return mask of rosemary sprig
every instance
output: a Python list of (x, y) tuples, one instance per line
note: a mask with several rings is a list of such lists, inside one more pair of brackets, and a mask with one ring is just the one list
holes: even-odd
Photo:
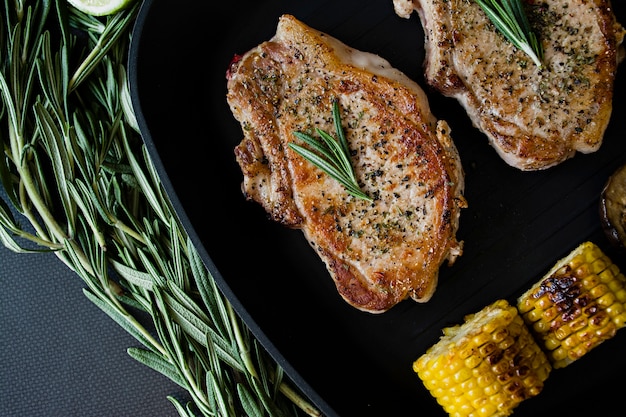
[(312, 150), (292, 142), (287, 145), (308, 161), (342, 184), (348, 193), (353, 196), (368, 201), (373, 199), (363, 192), (358, 183), (350, 158), (350, 153), (347, 140), (342, 126), (338, 102), (335, 99), (332, 111), (335, 129), (337, 133), (338, 139), (333, 138), (330, 134), (316, 127), (316, 132), (320, 135), (322, 141), (317, 140), (310, 135), (297, 131), (292, 134), (312, 148)]
[(487, 15), (491, 21), (502, 34), (515, 46), (526, 53), (540, 69), (543, 65), (543, 48), (536, 35), (532, 29), (529, 22), (521, 0), (475, 0)]
[[(130, 356), (174, 381), (189, 392), (189, 404), (170, 399), (180, 416), (277, 416), (320, 415), (286, 380), (281, 369), (259, 344), (219, 290), (177, 218), (139, 134), (130, 102), (126, 75), (129, 40), (140, 4), (104, 19), (86, 15), (68, 6), (65, 0), (0, 1), (0, 145), (4, 154), (0, 160), (0, 183), (7, 197), (0, 199), (0, 242), (14, 252), (51, 251), (86, 283), (85, 296), (136, 339), (139, 345), (127, 349)], [(24, 218), (30, 227), (21, 226)]]

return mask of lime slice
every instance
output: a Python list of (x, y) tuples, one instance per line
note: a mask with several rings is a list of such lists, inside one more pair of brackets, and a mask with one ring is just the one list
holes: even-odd
[(112, 14), (122, 10), (132, 4), (136, 0), (67, 0), (71, 5), (83, 12), (95, 16), (103, 16)]

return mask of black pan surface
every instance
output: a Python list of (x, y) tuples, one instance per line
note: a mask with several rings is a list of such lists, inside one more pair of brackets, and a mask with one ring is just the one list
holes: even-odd
[[(245, 0), (221, 3), (218, 9), (208, 2), (184, 0), (145, 1), (134, 35), (130, 65), (133, 101), (147, 146), (180, 217), (219, 285), (260, 341), (321, 410), (328, 416), (442, 416), (446, 415), (412, 372), (411, 363), (440, 337), (442, 327), (460, 323), (466, 314), (474, 312), (501, 297), (512, 301), (578, 244), (588, 239), (599, 245), (624, 271), (624, 255), (611, 246), (602, 231), (598, 212), (599, 194), (610, 174), (626, 160), (626, 117), (626, 68), (620, 67), (615, 88), (614, 113), (601, 150), (591, 155), (580, 155), (545, 172), (522, 172), (507, 166), (472, 125), (459, 104), (426, 88), (434, 115), (449, 121), (466, 173), (466, 197), (470, 206), (462, 212), (458, 237), (466, 242), (464, 254), (453, 266), (442, 266), (437, 292), (427, 304), (405, 301), (385, 314), (373, 315), (355, 310), (340, 299), (322, 263), (300, 233), (271, 222), (260, 207), (244, 200), (240, 187), (242, 175), (234, 159), (233, 149), (243, 136), (227, 105), (225, 72), (234, 54), (241, 54), (274, 35), (279, 15), (289, 12), (310, 26), (328, 33), (355, 48), (379, 54), (423, 86), (423, 33), (417, 16), (407, 20), (395, 16), (391, 0), (299, 0)], [(515, 411), (516, 417), (553, 415), (586, 416), (591, 408), (595, 415), (615, 415), (624, 408), (619, 398), (607, 396), (615, 388), (610, 380), (620, 381), (618, 389), (624, 390), (626, 334), (625, 330), (569, 367), (553, 371), (540, 395), (521, 404)], [(617, 0), (614, 8), (620, 22), (626, 22), (626, 5)]]

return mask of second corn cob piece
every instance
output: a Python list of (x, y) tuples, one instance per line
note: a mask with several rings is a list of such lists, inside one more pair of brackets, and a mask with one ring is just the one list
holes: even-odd
[(531, 330), (542, 344), (554, 368), (562, 368), (577, 360), (604, 341), (613, 337), (617, 330), (626, 325), (626, 279), (617, 266), (593, 242), (584, 242), (563, 259), (559, 260), (549, 272), (518, 299), (518, 310)]

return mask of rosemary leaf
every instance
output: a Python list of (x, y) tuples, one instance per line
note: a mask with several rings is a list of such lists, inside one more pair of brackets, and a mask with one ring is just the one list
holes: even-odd
[(138, 160), (133, 156), (133, 151), (127, 138), (125, 137), (123, 144), (129, 160), (134, 176), (139, 183), (142, 190), (146, 195), (148, 202), (162, 220), (166, 222), (168, 217), (166, 216), (161, 203), (162, 199), (159, 198), (153, 187), (153, 183), (149, 182)]
[[(193, 304), (186, 294), (175, 286), (168, 285), (169, 292), (163, 292), (164, 300), (170, 310), (170, 313), (177, 323), (192, 337), (201, 343), (205, 343), (206, 334), (212, 330), (204, 318), (204, 314), (191, 306)], [(170, 291), (172, 292), (170, 296)]]
[(0, 230), (0, 243), (10, 250), (16, 253), (23, 253), (28, 252), (18, 244), (16, 240), (12, 237), (10, 233), (6, 231), (3, 226)]
[(345, 134), (344, 130), (341, 124), (341, 120), (338, 102), (334, 100), (332, 111), (335, 128), (335, 130), (337, 133), (339, 142), (343, 150), (344, 156), (350, 156), (349, 146)]
[[(218, 393), (223, 391), (222, 387), (229, 386), (229, 384), (223, 380), (223, 373), (217, 372), (220, 368), (219, 359), (213, 344), (208, 338), (206, 351), (207, 355), (207, 367), (210, 371), (206, 373), (204, 382), (207, 388), (207, 401), (210, 409), (218, 410), (218, 397), (224, 394)], [(217, 379), (217, 383), (213, 382)]]
[(110, 262), (112, 266), (119, 275), (124, 279), (130, 283), (136, 286), (143, 288), (147, 290), (152, 290), (154, 282), (152, 276), (148, 273), (137, 270), (119, 262), (115, 260), (111, 260)]
[(142, 364), (164, 375), (181, 387), (186, 388), (184, 380), (180, 378), (180, 375), (176, 368), (171, 363), (155, 352), (140, 348), (131, 347), (127, 349), (127, 353), (136, 360)]
[(214, 408), (219, 411), (218, 415), (225, 415), (225, 416), (233, 414), (233, 410), (229, 408), (230, 399), (225, 397), (222, 387), (215, 378), (213, 373), (208, 373), (206, 381), (207, 385), (208, 391), (212, 393), (212, 400), (214, 404)]
[(229, 317), (227, 309), (222, 298), (217, 296), (219, 292), (214, 280), (211, 279), (199, 255), (189, 240), (188, 241), (190, 266), (192, 271), (192, 277), (194, 278), (196, 286), (206, 309), (210, 314), (211, 320), (220, 336), (229, 340), (233, 340), (234, 336), (232, 332), (232, 328), (229, 324)]
[(247, 416), (252, 417), (263, 417), (264, 415), (262, 410), (254, 400), (255, 398), (245, 386), (238, 384), (237, 388), (240, 401)]

